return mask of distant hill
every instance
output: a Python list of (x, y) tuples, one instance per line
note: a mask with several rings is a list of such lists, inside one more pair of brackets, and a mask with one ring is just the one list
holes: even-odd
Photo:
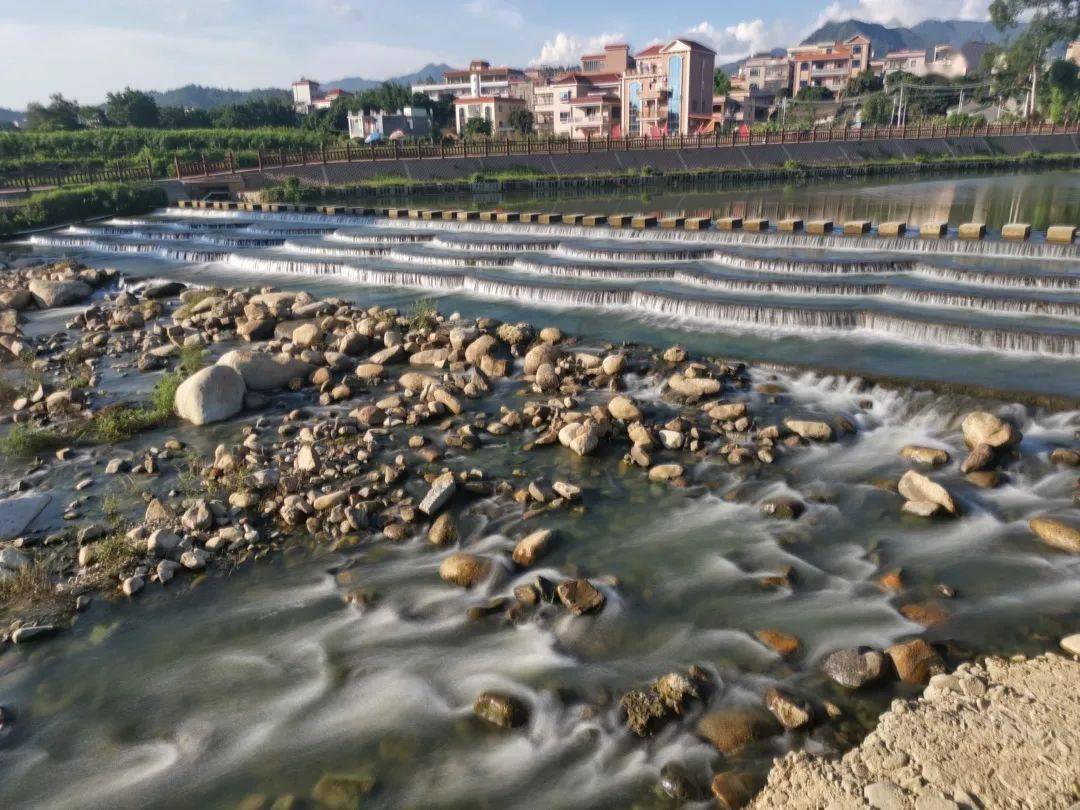
[(996, 43), (1008, 38), (1022, 29), (1018, 28), (1005, 32), (998, 31), (992, 23), (962, 20), (928, 20), (911, 27), (893, 27), (853, 19), (827, 23), (808, 35), (801, 44), (812, 44), (818, 42), (843, 40), (860, 33), (871, 39), (875, 56), (880, 57), (891, 51), (907, 49), (923, 50), (942, 44), (949, 44), (958, 47), (970, 41)]
[(250, 99), (263, 98), (271, 98), (291, 102), (291, 92), (277, 88), (266, 88), (247, 90), (224, 89), (191, 84), (182, 87), (161, 92), (157, 91), (149, 91), (159, 106), (179, 107), (201, 109), (212, 109), (227, 105), (241, 103)]
[[(174, 106), (199, 109), (213, 109), (221, 106), (240, 103), (256, 98), (272, 98), (291, 102), (291, 90), (283, 88), (263, 88), (251, 90), (227, 89), (190, 84), (179, 88), (165, 91), (149, 91), (160, 106)], [(429, 78), (440, 79), (444, 71), (453, 69), (449, 65), (431, 63), (412, 73), (389, 78), (385, 81), (409, 86)], [(357, 92), (378, 87), (384, 81), (355, 77), (347, 77), (333, 81), (321, 82), (322, 89), (327, 90), (338, 88), (350, 92)], [(0, 121), (4, 121), (4, 111), (0, 110)]]
[[(390, 78), (384, 81), (407, 86), (425, 81), (429, 78), (439, 81), (443, 72), (454, 69), (451, 65), (429, 63), (415, 72)], [(360, 92), (364, 90), (375, 88), (382, 84), (382, 80), (373, 80), (360, 77), (347, 77), (338, 80), (320, 83), (324, 89), (339, 89), (351, 92)]]
[(25, 119), (25, 113), (18, 111), (5, 108), (0, 108), (0, 123), (11, 123), (20, 122)]

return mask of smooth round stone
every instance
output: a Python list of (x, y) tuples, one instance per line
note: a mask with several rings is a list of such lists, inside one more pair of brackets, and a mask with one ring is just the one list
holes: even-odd
[(1059, 643), (1062, 649), (1071, 654), (1074, 655), (1080, 656), (1080, 633), (1074, 633), (1062, 638)]

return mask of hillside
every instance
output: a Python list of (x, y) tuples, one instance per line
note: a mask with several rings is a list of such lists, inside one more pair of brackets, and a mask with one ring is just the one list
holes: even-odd
[(287, 90), (275, 88), (264, 88), (245, 91), (241, 90), (218, 88), (192, 84), (166, 91), (149, 91), (159, 106), (170, 106), (201, 109), (212, 109), (227, 105), (240, 103), (255, 98), (276, 98), (286, 102), (292, 99)]
[(940, 44), (959, 46), (971, 41), (994, 43), (1007, 38), (1015, 33), (1017, 29), (1003, 33), (997, 30), (992, 23), (962, 20), (928, 20), (911, 27), (893, 27), (857, 20), (846, 20), (827, 23), (810, 34), (803, 40), (802, 44), (810, 44), (818, 42), (843, 40), (860, 33), (871, 39), (875, 55), (882, 56), (891, 51), (906, 49), (928, 49)]
[[(453, 69), (451, 65), (429, 63), (415, 72), (389, 78), (385, 81), (398, 84), (409, 85), (425, 81), (429, 79), (439, 80), (444, 72)], [(358, 92), (377, 87), (382, 84), (382, 80), (373, 80), (360, 77), (347, 77), (335, 81), (323, 82), (322, 86), (326, 89), (338, 88), (350, 92)]]
[(10, 123), (22, 121), (26, 113), (5, 108), (0, 108), (0, 123)]

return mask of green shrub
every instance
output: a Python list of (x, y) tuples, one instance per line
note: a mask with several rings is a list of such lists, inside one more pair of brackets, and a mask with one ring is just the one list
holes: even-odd
[(39, 428), (24, 424), (16, 424), (0, 441), (0, 455), (19, 458), (27, 458), (59, 449), (71, 443), (71, 437), (63, 432), (47, 428)]
[(97, 216), (123, 216), (148, 212), (167, 203), (167, 198), (163, 189), (150, 185), (137, 185), (121, 183), (101, 183), (83, 186), (73, 186), (37, 193), (30, 196), (22, 206), (0, 209), (0, 238), (18, 231), (50, 226)]

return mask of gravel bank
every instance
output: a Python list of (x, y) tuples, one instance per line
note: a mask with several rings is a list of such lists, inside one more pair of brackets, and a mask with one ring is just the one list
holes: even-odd
[(862, 744), (837, 762), (804, 753), (791, 753), (774, 765), (765, 788), (756, 798), (751, 808), (876, 808), (930, 810), (954, 808), (1068, 808), (1080, 800), (1080, 663), (1051, 654), (1028, 660), (989, 659), (977, 665), (962, 665), (953, 675), (936, 675), (918, 701), (897, 701)]

